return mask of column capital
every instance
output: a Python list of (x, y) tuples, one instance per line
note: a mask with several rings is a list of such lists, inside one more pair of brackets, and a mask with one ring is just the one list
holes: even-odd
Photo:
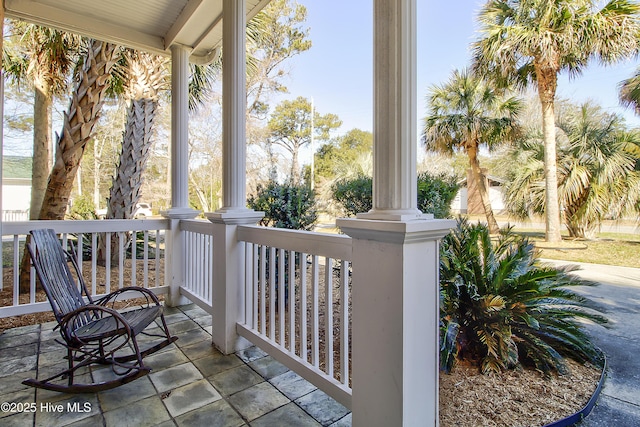
[(455, 227), (455, 221), (444, 219), (422, 219), (410, 221), (400, 221), (378, 220), (354, 218), (341, 218), (336, 221), (337, 225), (343, 232), (351, 237), (359, 239), (399, 244), (411, 243), (415, 243), (432, 240), (439, 240), (449, 233), (451, 229)]

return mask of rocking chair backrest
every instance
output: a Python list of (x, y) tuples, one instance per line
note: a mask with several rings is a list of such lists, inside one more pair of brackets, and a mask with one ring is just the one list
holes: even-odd
[[(70, 270), (68, 262), (72, 262), (74, 269), (79, 272), (74, 258), (62, 247), (54, 230), (50, 229), (38, 229), (30, 231), (31, 241), (27, 246), (38, 277), (51, 305), (58, 322), (68, 313), (86, 304), (83, 293), (91, 304), (91, 299), (81, 278), (79, 288), (74, 276)], [(90, 320), (88, 313), (85, 322)]]

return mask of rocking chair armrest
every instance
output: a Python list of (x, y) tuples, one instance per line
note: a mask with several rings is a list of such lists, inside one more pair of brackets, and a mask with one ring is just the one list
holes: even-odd
[(126, 292), (133, 291), (141, 293), (146, 300), (148, 306), (150, 306), (152, 302), (156, 305), (160, 305), (159, 299), (157, 297), (153, 292), (145, 288), (140, 287), (136, 286), (132, 286), (116, 290), (105, 296), (95, 301), (95, 305), (106, 306), (110, 302), (114, 303), (116, 298), (121, 294)]

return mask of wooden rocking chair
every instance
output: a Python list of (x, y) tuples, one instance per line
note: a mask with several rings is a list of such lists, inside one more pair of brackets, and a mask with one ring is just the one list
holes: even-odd
[[(130, 382), (149, 373), (150, 369), (144, 365), (143, 358), (174, 342), (178, 338), (170, 335), (163, 313), (163, 307), (154, 293), (144, 288), (130, 287), (120, 289), (94, 301), (88, 291), (73, 254), (63, 249), (54, 230), (50, 229), (31, 230), (31, 241), (27, 246), (37, 275), (51, 305), (63, 340), (55, 340), (67, 348), (68, 369), (48, 378), (40, 380), (32, 379), (25, 380), (22, 384), (61, 392), (84, 393), (105, 390)], [(80, 376), (79, 369), (96, 364), (110, 366), (109, 380), (100, 382), (90, 381), (77, 383), (73, 380)], [(120, 295), (131, 291), (138, 293), (146, 300), (141, 308), (120, 312), (115, 309), (115, 303)], [(141, 351), (136, 338), (140, 334), (163, 338), (159, 343)], [(162, 320), (161, 335), (142, 332), (158, 318)], [(70, 272), (69, 261), (75, 270), (75, 275)], [(89, 372), (85, 369), (81, 373)]]

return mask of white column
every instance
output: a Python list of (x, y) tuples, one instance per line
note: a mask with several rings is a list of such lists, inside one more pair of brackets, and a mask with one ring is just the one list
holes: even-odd
[(416, 0), (374, 0), (374, 140), (373, 207), (370, 212), (358, 214), (356, 219), (339, 219), (336, 225), (353, 238), (352, 315), (352, 407), (354, 427), (417, 426), (438, 426), (438, 392), (439, 240), (455, 225), (453, 220), (431, 220), (417, 209), (416, 24), (415, 18)]
[(171, 100), (172, 104), (171, 115), (171, 208), (161, 214), (170, 220), (170, 225), (166, 237), (166, 267), (165, 282), (171, 287), (166, 305), (177, 305), (187, 303), (187, 299), (180, 296), (179, 290), (184, 280), (184, 260), (185, 250), (183, 236), (179, 227), (180, 219), (194, 219), (199, 213), (189, 207), (188, 194), (188, 81), (189, 74), (188, 61), (190, 50), (184, 46), (171, 45), (172, 61)]
[(245, 319), (242, 307), (244, 287), (244, 243), (237, 240), (237, 226), (244, 224), (255, 224), (262, 218), (263, 213), (246, 208), (246, 9), (246, 0), (223, 0), (223, 7), (223, 146), (223, 207), (215, 212), (205, 214), (213, 224), (214, 230), (213, 290), (213, 314), (212, 337), (214, 345), (223, 353), (228, 354), (248, 346), (248, 342), (236, 334), (236, 323)]
[(369, 213), (358, 214), (358, 218), (392, 220), (408, 220), (420, 218), (422, 214), (417, 208), (417, 181), (416, 164), (417, 160), (416, 75), (416, 0), (374, 0), (374, 119), (373, 128), (374, 138), (373, 160), (373, 208)]

